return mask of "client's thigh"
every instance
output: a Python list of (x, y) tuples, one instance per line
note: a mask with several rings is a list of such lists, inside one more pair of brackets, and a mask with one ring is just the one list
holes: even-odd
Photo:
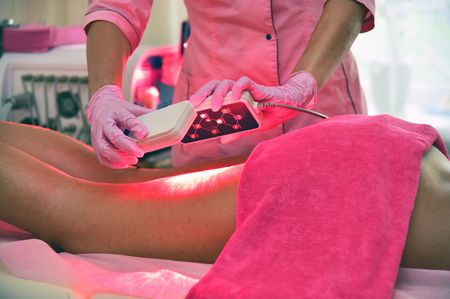
[(433, 146), (422, 158), (419, 186), (414, 209), (411, 220), (405, 248), (402, 261), (402, 266), (406, 267), (436, 269), (445, 269), (450, 270), (450, 163), (444, 155)]

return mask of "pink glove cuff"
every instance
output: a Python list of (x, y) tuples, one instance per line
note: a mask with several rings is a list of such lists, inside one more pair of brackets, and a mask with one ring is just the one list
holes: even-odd
[(86, 114), (88, 119), (90, 123), (92, 122), (93, 112), (95, 110), (94, 107), (101, 103), (105, 101), (105, 99), (123, 99), (122, 91), (120, 87), (116, 85), (104, 85), (95, 92), (91, 97), (86, 109)]
[[(284, 90), (289, 90), (296, 95), (292, 100), (297, 106), (309, 109), (315, 105), (317, 98), (317, 84), (316, 80), (313, 75), (306, 71), (300, 71), (294, 73), (290, 75), (289, 79), (283, 87), (289, 87)], [(303, 98), (299, 102), (298, 95), (303, 95)], [(297, 101), (294, 99), (297, 98)]]

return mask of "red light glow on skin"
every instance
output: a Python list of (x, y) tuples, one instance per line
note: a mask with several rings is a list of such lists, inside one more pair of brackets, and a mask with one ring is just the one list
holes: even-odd
[(190, 191), (195, 189), (199, 186), (203, 185), (208, 182), (211, 182), (211, 180), (215, 180), (214, 177), (228, 170), (231, 167), (223, 167), (225, 168), (220, 168), (189, 173), (175, 176), (165, 179), (165, 182), (168, 186), (168, 188), (174, 191)]
[(189, 200), (200, 194), (204, 194), (213, 190), (218, 190), (235, 182), (240, 177), (244, 164), (241, 164), (218, 168), (213, 168), (208, 170), (198, 171), (167, 177), (163, 177), (144, 182), (137, 183), (115, 184), (110, 186), (114, 191), (123, 194), (132, 194), (129, 200), (140, 201), (168, 201)]

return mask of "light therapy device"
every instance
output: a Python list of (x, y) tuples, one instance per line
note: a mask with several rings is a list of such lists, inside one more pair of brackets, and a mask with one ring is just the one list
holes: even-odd
[(147, 127), (149, 131), (149, 135), (143, 140), (138, 140), (137, 144), (147, 152), (153, 151), (170, 146), (179, 142), (184, 143), (191, 143), (220, 137), (226, 135), (255, 130), (260, 128), (263, 120), (262, 114), (257, 107), (256, 103), (248, 92), (244, 92), (238, 101), (232, 101), (230, 94), (225, 97), (223, 105), (219, 111), (215, 112), (210, 109), (211, 97), (207, 98), (204, 103), (194, 108), (189, 101), (184, 101), (149, 113), (142, 116), (138, 117)]

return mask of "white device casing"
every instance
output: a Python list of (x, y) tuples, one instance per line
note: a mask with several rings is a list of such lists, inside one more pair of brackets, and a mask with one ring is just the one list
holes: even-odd
[(177, 143), (184, 137), (187, 131), (197, 115), (197, 112), (189, 101), (183, 101), (178, 103), (159, 109), (138, 117), (146, 126), (148, 128), (149, 134), (144, 140), (137, 140), (137, 144), (145, 151), (148, 152), (153, 151), (167, 147)]
[[(189, 101), (183, 101), (146, 114), (138, 117), (147, 127), (149, 134), (144, 140), (136, 140), (137, 144), (146, 152), (154, 151), (160, 149), (173, 145), (181, 141), (186, 134), (193, 123), (197, 116), (197, 112), (210, 109), (211, 103), (211, 95), (200, 105), (194, 108)], [(245, 91), (238, 102), (243, 102), (259, 126), (255, 129), (251, 129), (231, 134), (232, 135), (238, 135), (241, 133), (256, 130), (262, 125), (262, 115), (256, 107), (256, 103), (248, 92)], [(232, 100), (230, 93), (225, 96), (223, 106), (237, 102)], [(204, 140), (209, 140), (217, 138), (225, 138), (230, 135), (222, 135)], [(201, 140), (195, 142), (201, 142)]]

